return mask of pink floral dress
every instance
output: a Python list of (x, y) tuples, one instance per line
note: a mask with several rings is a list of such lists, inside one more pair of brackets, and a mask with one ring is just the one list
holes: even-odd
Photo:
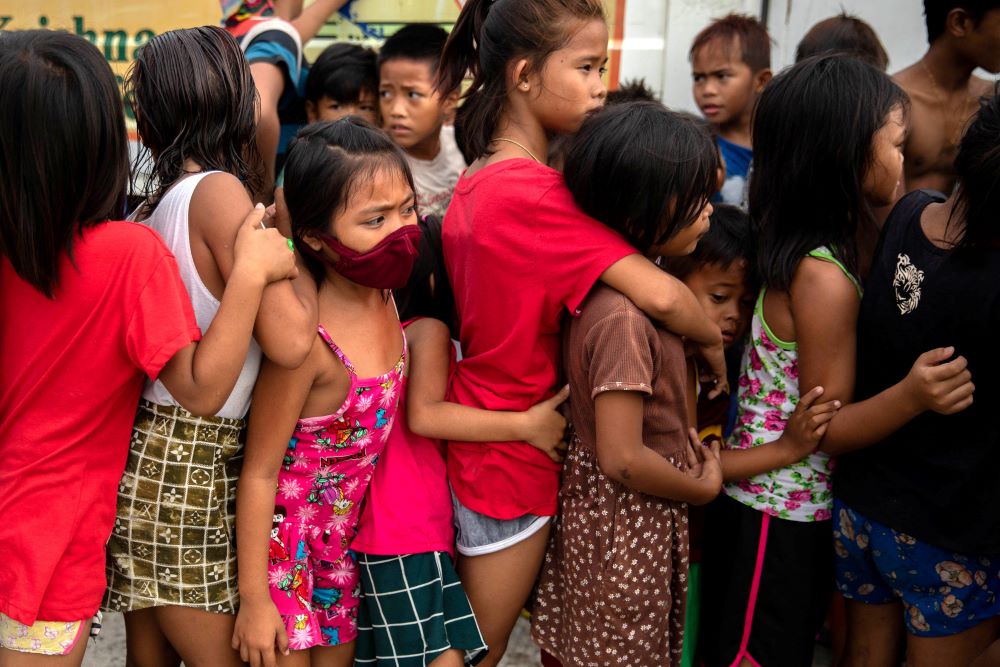
[[(775, 441), (780, 437), (800, 398), (798, 375), (797, 343), (781, 340), (771, 332), (763, 316), (764, 287), (758, 296), (751, 324), (752, 339), (745, 352), (738, 387), (739, 412), (736, 425), (726, 444), (727, 449), (747, 449)], [(725, 485), (724, 492), (732, 498), (759, 511), (784, 519), (803, 522), (831, 519), (832, 496), (830, 479), (833, 463), (828, 455), (817, 451), (795, 464)], [(857, 281), (826, 247), (820, 247), (807, 255), (838, 265), (860, 291)]]
[(358, 522), (361, 503), (391, 429), (398, 402), (405, 364), (406, 344), (397, 364), (388, 373), (367, 379), (358, 378), (353, 365), (320, 324), (317, 331), (346, 367), (352, 382), (342, 407), (332, 415), (299, 419), (280, 468), (270, 543), (268, 576), (271, 597), (285, 622), (290, 648), (296, 650), (347, 643), (355, 639), (360, 589), (356, 560), (349, 548)]

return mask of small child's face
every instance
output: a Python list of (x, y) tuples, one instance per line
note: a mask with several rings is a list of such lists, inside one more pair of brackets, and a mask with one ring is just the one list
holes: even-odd
[(750, 310), (748, 306), (747, 273), (745, 260), (739, 259), (724, 267), (718, 263), (705, 264), (688, 275), (684, 282), (697, 298), (710, 319), (718, 324), (722, 332), (725, 346), (728, 347), (742, 336), (750, 317)]
[(376, 96), (372, 91), (362, 90), (357, 101), (345, 103), (325, 95), (315, 102), (307, 101), (305, 105), (308, 123), (323, 121), (335, 121), (350, 115), (358, 116), (377, 126), (378, 122), (378, 109)]
[(439, 149), (439, 136), (443, 123), (454, 105), (453, 97), (442, 98), (434, 89), (430, 63), (424, 61), (401, 58), (395, 58), (381, 64), (379, 84), (379, 104), (381, 112), (383, 127), (395, 143), (418, 159), (434, 159)]
[(872, 156), (863, 184), (865, 194), (870, 203), (876, 206), (886, 206), (893, 203), (903, 175), (903, 148), (906, 132), (906, 125), (902, 107), (896, 107), (887, 115), (885, 124), (876, 133), (873, 139)]
[(692, 55), (693, 94), (697, 105), (708, 122), (716, 126), (724, 126), (738, 122), (744, 115), (748, 117), (759, 88), (755, 74), (741, 58), (740, 46), (738, 40), (728, 44), (716, 39), (707, 43)]

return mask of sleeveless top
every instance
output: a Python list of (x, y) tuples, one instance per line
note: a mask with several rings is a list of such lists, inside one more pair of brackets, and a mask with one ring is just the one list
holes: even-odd
[[(204, 284), (197, 270), (191, 251), (189, 229), (189, 210), (194, 191), (203, 178), (214, 172), (208, 171), (184, 177), (169, 189), (150, 216), (141, 222), (155, 230), (176, 258), (181, 277), (192, 303), (198, 325), (204, 335), (221, 304)], [(260, 367), (262, 352), (256, 341), (251, 339), (247, 357), (235, 386), (224, 406), (215, 416), (240, 420), (245, 417), (249, 408), (252, 392)], [(159, 379), (154, 382), (147, 378), (142, 396), (150, 402), (166, 406), (175, 406), (179, 405)], [(141, 207), (128, 217), (134, 220)]]
[(354, 536), (362, 503), (377, 462), (386, 445), (393, 423), (402, 389), (407, 350), (404, 333), (402, 353), (396, 363), (388, 372), (369, 378), (359, 378), (353, 365), (322, 325), (318, 325), (318, 333), (346, 367), (350, 377), (350, 386), (343, 404), (333, 414), (298, 419), (279, 471), (276, 498), (275, 520), (272, 526), (272, 553), (276, 549), (294, 553), (302, 541), (315, 542), (313, 536), (322, 535), (321, 553), (314, 553), (315, 559), (336, 562), (349, 546)]
[[(727, 450), (747, 449), (776, 441), (781, 435), (800, 398), (798, 375), (797, 343), (783, 341), (773, 334), (765, 321), (763, 307), (766, 287), (761, 289), (755, 307), (751, 325), (751, 340), (744, 354), (738, 386), (738, 415), (736, 425), (726, 444)], [(782, 519), (804, 522), (829, 520), (832, 503), (831, 485), (832, 461), (826, 453), (816, 452), (790, 466), (770, 471), (738, 482), (725, 484), (723, 491), (730, 497), (750, 507)], [(857, 280), (826, 247), (819, 247), (806, 255), (836, 264), (856, 287), (860, 295), (861, 289)]]

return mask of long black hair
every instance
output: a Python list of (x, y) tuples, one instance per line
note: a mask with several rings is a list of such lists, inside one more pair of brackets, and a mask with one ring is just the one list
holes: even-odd
[(565, 180), (576, 202), (584, 212), (620, 233), (639, 251), (648, 255), (653, 246), (662, 244), (695, 220), (715, 190), (718, 155), (711, 137), (706, 129), (682, 114), (670, 111), (658, 102), (637, 101), (618, 104), (604, 108), (587, 119), (574, 139), (566, 157)]
[(464, 156), (474, 159), (487, 153), (504, 109), (508, 92), (507, 73), (509, 62), (525, 57), (533, 69), (540, 70), (548, 56), (565, 45), (572, 37), (573, 22), (583, 20), (604, 20), (602, 0), (467, 0), (444, 47), (435, 86), (440, 94), (446, 95), (459, 89), (467, 73), (472, 73), (473, 80), (457, 113), (456, 124), (461, 126)]
[(147, 199), (147, 211), (152, 212), (167, 189), (185, 173), (184, 162), (189, 158), (202, 169), (226, 171), (240, 178), (251, 191), (259, 190), (261, 174), (259, 154), (256, 145), (256, 112), (259, 102), (248, 64), (236, 41), (228, 32), (215, 25), (171, 31), (158, 35), (140, 48), (125, 82), (125, 95), (135, 111), (138, 133), (143, 143), (153, 154), (153, 176), (142, 188)]
[[(328, 233), (334, 216), (346, 208), (355, 189), (361, 184), (370, 182), (373, 177), (382, 170), (394, 170), (404, 177), (411, 189), (415, 191), (411, 171), (400, 149), (382, 132), (358, 116), (349, 116), (338, 120), (310, 124), (300, 130), (291, 144), (285, 167), (284, 191), (294, 239), (297, 244), (313, 231)], [(309, 271), (319, 283), (325, 276), (324, 264), (307, 252), (302, 252), (302, 257)]]
[(1000, 100), (997, 96), (1000, 91), (1000, 85), (996, 85), (993, 95), (981, 99), (979, 111), (964, 134), (954, 163), (959, 183), (952, 219), (959, 217), (964, 220), (964, 230), (956, 245), (956, 249), (970, 251), (975, 249), (1000, 248), (1000, 227), (997, 217), (1000, 206)]
[(0, 111), (0, 255), (9, 259), (17, 275), (51, 298), (59, 282), (59, 264), (64, 252), (72, 258), (73, 237), (80, 231), (99, 222), (122, 217), (129, 174), (128, 150), (123, 106), (113, 74), (103, 55), (88, 40), (62, 31), (34, 30), (26, 31), (0, 31), (0, 90), (4, 91)]
[(858, 272), (857, 232), (875, 225), (872, 210), (864, 195), (863, 182), (873, 160), (873, 139), (894, 108), (908, 106), (908, 97), (884, 72), (853, 57), (829, 55), (805, 59), (776, 76), (760, 95), (752, 119), (754, 173), (749, 186), (749, 212), (758, 243), (757, 267), (764, 285), (787, 291), (800, 260), (818, 246), (828, 246), (837, 258), (856, 276)]

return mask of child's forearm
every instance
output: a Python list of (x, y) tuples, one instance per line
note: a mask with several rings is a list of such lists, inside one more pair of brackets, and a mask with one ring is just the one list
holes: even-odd
[(269, 559), (270, 532), (275, 503), (275, 480), (258, 477), (241, 476), (237, 491), (236, 514), (238, 576), (241, 599), (246, 603), (257, 603), (270, 600), (267, 571)]
[(722, 450), (721, 459), (724, 482), (734, 482), (752, 477), (792, 465), (809, 453), (799, 456), (783, 437), (775, 441), (747, 449)]
[(303, 46), (317, 35), (324, 24), (332, 14), (346, 4), (348, 0), (316, 0), (302, 10), (298, 17), (293, 18), (290, 22), (299, 34)]
[(637, 447), (622, 446), (620, 455), (613, 457), (599, 458), (599, 464), (605, 475), (617, 482), (634, 490), (664, 499), (677, 500), (699, 505), (709, 502), (719, 493), (718, 487), (679, 470), (675, 465), (644, 445)]
[(924, 411), (906, 390), (903, 381), (866, 400), (845, 405), (832, 420), (820, 446), (820, 450), (831, 455), (837, 455), (868, 447), (888, 437)]
[(445, 401), (428, 401), (410, 400), (407, 412), (408, 426), (413, 433), (430, 438), (471, 442), (514, 441), (526, 440), (530, 437), (524, 412), (494, 411), (471, 407)]
[(688, 338), (701, 345), (722, 345), (721, 329), (708, 318), (695, 296), (687, 286), (646, 259), (638, 255), (630, 255), (615, 263), (601, 275), (601, 281), (628, 297), (638, 307), (668, 330)]

